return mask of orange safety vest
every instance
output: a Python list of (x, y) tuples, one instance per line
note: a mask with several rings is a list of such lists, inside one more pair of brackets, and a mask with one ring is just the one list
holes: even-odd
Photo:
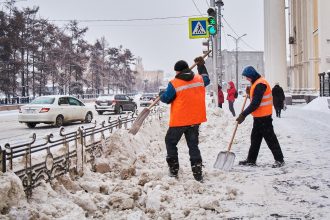
[(254, 117), (263, 117), (267, 116), (272, 115), (272, 93), (271, 88), (268, 82), (262, 77), (261, 77), (255, 81), (252, 85), (250, 90), (250, 94), (251, 100), (251, 102), (253, 98), (252, 94), (253, 95), (256, 85), (260, 83), (264, 84), (267, 86), (266, 91), (265, 91), (259, 107), (253, 112), (251, 113), (253, 116)]
[(171, 104), (170, 117), (169, 127), (187, 126), (192, 125), (199, 124), (206, 121), (205, 91), (204, 81), (201, 75), (196, 74), (191, 81), (186, 81), (176, 78), (170, 81), (176, 91), (176, 97)]

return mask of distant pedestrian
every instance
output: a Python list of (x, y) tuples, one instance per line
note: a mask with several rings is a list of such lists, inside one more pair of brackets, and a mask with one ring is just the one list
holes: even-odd
[(165, 141), (167, 152), (166, 160), (169, 168), (169, 175), (172, 177), (177, 177), (179, 168), (178, 150), (177, 145), (184, 133), (189, 150), (190, 159), (192, 172), (195, 180), (202, 182), (203, 181), (202, 168), (202, 157), (198, 146), (199, 142), (199, 128), (200, 124), (206, 121), (206, 117), (205, 88), (210, 82), (209, 76), (202, 57), (198, 57), (194, 60), (197, 64), (198, 74), (194, 74), (189, 68), (187, 62), (180, 60), (173, 66), (176, 73), (175, 77), (170, 81), (166, 89), (166, 91), (160, 94), (160, 100), (165, 103), (171, 104), (169, 128), (165, 137)]
[(280, 118), (281, 116), (281, 111), (284, 107), (285, 95), (283, 90), (282, 87), (279, 86), (279, 83), (276, 83), (272, 90), (273, 102), (274, 107), (276, 112), (276, 116)]
[(239, 161), (239, 165), (251, 166), (255, 166), (263, 137), (267, 144), (273, 155), (275, 162), (272, 167), (274, 168), (283, 166), (285, 164), (283, 158), (284, 158), (282, 153), (281, 148), (273, 128), (272, 119), (272, 92), (268, 82), (251, 66), (247, 66), (243, 71), (242, 75), (246, 77), (247, 80), (251, 82), (251, 88), (247, 86), (246, 92), (249, 94), (251, 102), (249, 106), (240, 114), (236, 121), (240, 124), (245, 120), (246, 115), (252, 114), (254, 119), (251, 135), (251, 143), (247, 159), (242, 161)]
[(224, 95), (222, 90), (222, 86), (220, 85), (218, 85), (218, 107), (222, 108), (222, 104), (224, 103)]
[(228, 83), (230, 87), (227, 90), (227, 98), (229, 106), (229, 109), (234, 117), (236, 116), (234, 107), (235, 97), (235, 93), (237, 93), (234, 83), (231, 81)]

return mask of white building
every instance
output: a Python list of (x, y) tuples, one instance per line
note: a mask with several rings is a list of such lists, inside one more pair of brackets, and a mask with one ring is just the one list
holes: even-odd
[[(328, 24), (330, 20), (330, 0), (264, 0), (265, 40), (265, 74), (270, 83), (280, 82), (281, 85), (285, 90), (302, 94), (317, 91), (319, 88), (318, 73), (330, 71), (330, 25)], [(289, 39), (285, 39), (285, 35), (286, 20), (288, 26), (289, 34), (288, 32)], [(285, 12), (286, 8), (285, 3), (287, 3), (288, 19), (285, 19)], [(286, 57), (289, 57), (289, 66), (287, 69)], [(288, 45), (289, 54), (285, 53)]]

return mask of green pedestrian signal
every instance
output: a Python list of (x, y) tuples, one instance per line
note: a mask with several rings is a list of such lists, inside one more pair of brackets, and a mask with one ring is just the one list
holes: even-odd
[(214, 8), (210, 8), (207, 10), (208, 16), (208, 27), (207, 27), (209, 34), (213, 36), (217, 34), (217, 28), (216, 9)]

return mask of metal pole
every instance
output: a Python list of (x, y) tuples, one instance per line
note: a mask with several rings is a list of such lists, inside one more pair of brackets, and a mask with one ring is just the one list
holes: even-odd
[(237, 91), (239, 89), (238, 80), (238, 41), (243, 37), (247, 35), (248, 34), (244, 34), (237, 38), (232, 36), (233, 35), (228, 34), (227, 35), (231, 37), (235, 40), (236, 48), (236, 87)]
[(222, 31), (221, 32), (222, 26), (222, 19), (221, 8), (224, 4), (222, 0), (218, 0), (216, 3), (216, 4), (218, 7), (218, 36), (218, 50), (219, 68), (218, 67), (219, 73), (218, 75), (219, 79), (219, 83), (222, 87), (222, 52), (221, 45), (222, 39), (221, 35)]
[[(215, 104), (217, 108), (218, 106), (218, 83), (217, 66), (217, 47), (218, 49), (217, 39), (216, 35), (214, 36), (212, 36), (212, 46), (213, 50), (212, 51), (213, 69), (213, 101)], [(215, 0), (210, 0), (210, 7), (215, 7)]]
[(236, 89), (238, 90), (239, 89), (238, 82), (238, 39), (236, 39)]

